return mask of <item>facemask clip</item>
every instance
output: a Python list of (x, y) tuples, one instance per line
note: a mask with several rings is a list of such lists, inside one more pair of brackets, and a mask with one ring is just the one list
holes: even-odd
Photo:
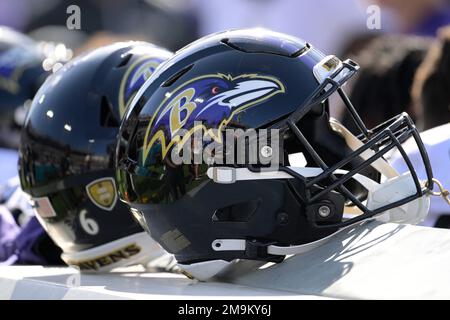
[[(441, 182), (438, 180), (434, 178), (433, 177), (433, 182), (438, 186), (439, 190), (439, 192), (436, 192), (430, 191), (430, 195), (435, 196), (442, 197), (447, 204), (450, 205), (450, 191), (444, 188)], [(425, 186), (428, 187), (428, 183), (426, 183)]]

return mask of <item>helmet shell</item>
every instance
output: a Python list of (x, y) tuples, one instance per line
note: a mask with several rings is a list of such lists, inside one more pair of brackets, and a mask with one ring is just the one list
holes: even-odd
[[(176, 144), (177, 128), (192, 130), (195, 121), (201, 121), (204, 130), (232, 128), (249, 129), (267, 128), (291, 115), (313, 92), (319, 85), (313, 71), (314, 66), (324, 59), (325, 55), (302, 40), (282, 34), (260, 29), (227, 31), (203, 38), (179, 51), (158, 70), (139, 92), (123, 120), (117, 152), (117, 178), (120, 197), (139, 213), (141, 223), (166, 250), (174, 254), (181, 264), (215, 259), (228, 260), (245, 257), (243, 253), (212, 250), (211, 245), (215, 239), (271, 239), (277, 243), (286, 245), (310, 242), (327, 235), (330, 231), (313, 231), (306, 219), (305, 208), (295, 200), (292, 187), (285, 181), (271, 180), (263, 181), (240, 181), (229, 185), (213, 183), (206, 174), (208, 164), (184, 164), (177, 166), (170, 162), (170, 150)], [(322, 133), (329, 131), (328, 116), (322, 111), (326, 108), (322, 104), (317, 117), (309, 122), (311, 136), (315, 135), (314, 128), (319, 127)], [(332, 133), (328, 143), (343, 146), (343, 140)], [(288, 224), (280, 223), (280, 216), (287, 213), (290, 220)], [(336, 195), (337, 211), (343, 207), (343, 199)], [(340, 219), (338, 213), (333, 219)]]
[(121, 119), (129, 103), (140, 87), (162, 62), (171, 56), (170, 52), (155, 46), (141, 42), (126, 42), (114, 44), (97, 49), (71, 61), (47, 79), (36, 95), (24, 125), (20, 149), (19, 170), (22, 189), (35, 199), (39, 219), (53, 240), (62, 248), (65, 255), (75, 254), (104, 245), (143, 231), (133, 218), (128, 209), (122, 202), (118, 201), (113, 167), (116, 139)]

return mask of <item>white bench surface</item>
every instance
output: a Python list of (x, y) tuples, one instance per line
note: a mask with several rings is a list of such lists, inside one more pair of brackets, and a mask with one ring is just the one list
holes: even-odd
[(450, 299), (450, 230), (373, 222), (342, 232), (336, 238), (311, 252), (302, 255), (290, 257), (281, 264), (267, 265), (262, 268), (251, 268), (245, 272), (240, 272), (220, 282), (198, 282), (177, 274), (144, 272), (140, 267), (127, 268), (108, 274), (87, 274), (80, 275), (73, 268), (48, 268), (37, 266), (24, 266), (0, 267), (0, 299), (205, 299), (330, 299)]

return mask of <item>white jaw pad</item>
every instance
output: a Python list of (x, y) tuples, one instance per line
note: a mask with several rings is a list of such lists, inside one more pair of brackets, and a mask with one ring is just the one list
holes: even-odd
[[(413, 195), (417, 192), (411, 173), (408, 172), (398, 177), (392, 178), (381, 184), (375, 185), (373, 189), (370, 190), (367, 200), (367, 207), (372, 210), (400, 200)], [(412, 224), (416, 224), (424, 220), (428, 213), (430, 206), (430, 195), (425, 195), (401, 206), (393, 208), (385, 212), (381, 215), (377, 217), (377, 220), (384, 222), (390, 222)]]

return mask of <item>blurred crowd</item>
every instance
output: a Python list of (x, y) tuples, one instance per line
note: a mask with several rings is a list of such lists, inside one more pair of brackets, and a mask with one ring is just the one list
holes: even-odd
[[(361, 65), (362, 71), (351, 93), (356, 105), (369, 125), (402, 111), (407, 111), (426, 129), (449, 121), (442, 114), (445, 97), (421, 91), (434, 90), (445, 85), (445, 74), (441, 74), (437, 65), (444, 64), (446, 45), (450, 32), (443, 27), (450, 23), (450, 0), (345, 0), (339, 1), (325, 0), (307, 1), (285, 0), (232, 0), (228, 1), (174, 0), (106, 0), (80, 1), (80, 29), (70, 30), (66, 27), (69, 14), (66, 9), (78, 2), (69, 0), (22, 0), (12, 1), (2, 0), (0, 4), (0, 24), (11, 27), (28, 35), (35, 40), (57, 43), (62, 43), (76, 54), (114, 41), (131, 39), (147, 41), (174, 51), (205, 35), (229, 29), (253, 27), (258, 26), (293, 35), (306, 40), (322, 50), (344, 58), (351, 57)], [(346, 119), (337, 105), (334, 111), (336, 117)], [(378, 28), (371, 27), (370, 21), (379, 20)], [(435, 105), (428, 109), (423, 105)]]
[[(9, 27), (28, 36), (43, 48), (47, 65), (37, 83), (30, 84), (29, 90), (18, 104), (24, 110), (12, 112), (2, 105), (0, 93), (0, 146), (3, 150), (0, 159), (0, 201), (12, 208), (25, 211), (26, 205), (9, 199), (8, 186), (17, 174), (17, 154), (15, 150), (19, 143), (14, 133), (19, 130), (25, 116), (27, 106), (47, 74), (55, 70), (72, 57), (88, 50), (121, 40), (143, 40), (174, 51), (207, 34), (230, 29), (258, 26), (303, 38), (326, 53), (355, 60), (361, 67), (359, 74), (345, 87), (352, 101), (369, 128), (402, 112), (408, 112), (422, 131), (450, 123), (450, 0), (316, 0), (312, 1), (282, 0), (101, 0), (84, 1), (64, 0), (0, 0), (0, 26)], [(67, 8), (72, 5), (78, 5), (80, 9), (80, 29), (69, 30), (67, 26), (68, 13)], [(340, 105), (335, 104), (331, 113), (352, 130), (353, 122)], [(0, 48), (0, 85), (4, 75), (11, 71), (1, 65), (2, 60), (12, 58), (3, 56)], [(450, 184), (448, 172), (434, 172), (446, 184)], [(431, 226), (450, 227), (450, 221), (439, 223), (435, 221), (427, 224)], [(379, 19), (380, 28), (371, 28), (368, 19)], [(47, 257), (48, 261), (55, 262), (58, 257)], [(447, 133), (447, 140), (450, 140), (450, 127), (448, 127)], [(15, 214), (16, 221), (22, 219), (22, 215)], [(448, 169), (450, 150), (446, 158)], [(50, 245), (46, 237), (45, 247)], [(0, 243), (2, 229), (0, 221)]]

